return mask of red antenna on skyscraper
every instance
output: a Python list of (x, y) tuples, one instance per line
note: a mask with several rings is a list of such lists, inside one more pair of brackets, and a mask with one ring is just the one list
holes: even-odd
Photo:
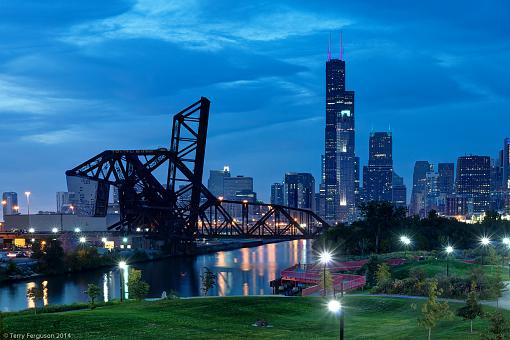
[(342, 30), (340, 33), (340, 60), (343, 60), (343, 43)]

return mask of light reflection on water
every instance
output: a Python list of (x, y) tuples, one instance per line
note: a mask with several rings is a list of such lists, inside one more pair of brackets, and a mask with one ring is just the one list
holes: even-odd
[[(206, 267), (217, 275), (217, 285), (209, 291), (209, 295), (227, 296), (232, 295), (259, 295), (272, 293), (269, 282), (277, 278), (280, 271), (294, 264), (312, 262), (311, 240), (297, 240), (254, 247), (203, 255), (193, 258), (173, 258), (160, 261), (136, 264), (130, 265), (134, 268), (142, 270), (143, 279), (150, 284), (150, 290), (149, 297), (160, 297), (163, 291), (169, 292), (174, 291), (181, 296), (194, 296), (201, 295), (201, 281), (200, 276)], [(44, 296), (42, 300), (43, 304), (66, 304), (76, 302), (85, 302), (89, 299), (85, 293), (88, 283), (94, 283), (102, 289), (102, 296), (104, 301), (120, 298), (120, 269), (116, 268), (95, 271), (78, 273), (71, 275), (42, 278), (27, 282), (19, 282), (0, 286), (0, 310), (5, 311), (33, 308), (33, 301), (29, 301), (26, 295), (27, 288), (36, 286), (43, 287)], [(124, 273), (125, 294), (127, 298), (128, 269)], [(42, 305), (39, 300), (38, 306)]]

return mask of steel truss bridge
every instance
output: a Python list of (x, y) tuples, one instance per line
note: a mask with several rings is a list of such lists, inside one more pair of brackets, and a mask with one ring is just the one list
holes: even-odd
[(310, 210), (254, 202), (224, 200), (220, 197), (215, 197), (202, 183), (210, 103), (207, 98), (203, 98), (174, 115), (170, 147), (153, 150), (107, 150), (66, 172), (68, 179), (75, 177), (84, 178), (96, 182), (98, 187), (95, 207), (91, 215), (96, 216), (106, 216), (110, 186), (118, 187), (119, 196), (120, 220), (108, 228), (130, 234), (140, 230), (146, 238), (169, 242), (177, 253), (181, 248), (193, 243), (198, 238), (265, 238), (278, 239), (313, 238), (329, 226), (323, 219)]

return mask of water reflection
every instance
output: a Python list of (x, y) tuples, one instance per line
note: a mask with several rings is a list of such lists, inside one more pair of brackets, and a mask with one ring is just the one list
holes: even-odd
[[(168, 293), (175, 291), (181, 296), (197, 296), (201, 294), (201, 281), (200, 276), (205, 266), (217, 275), (217, 285), (209, 291), (209, 295), (225, 296), (230, 295), (254, 295), (271, 294), (272, 290), (269, 286), (269, 281), (276, 279), (280, 271), (289, 266), (299, 263), (309, 262), (312, 258), (311, 241), (303, 240), (292, 241), (265, 245), (253, 248), (245, 248), (237, 250), (204, 255), (193, 258), (174, 258), (140, 264), (133, 264), (132, 267), (142, 270), (142, 279), (149, 283), (150, 287), (149, 297), (161, 297), (163, 290)], [(102, 288), (103, 301), (120, 298), (121, 271), (122, 272), (126, 298), (128, 294), (127, 284), (129, 277), (128, 269), (113, 268), (62, 276), (36, 279), (29, 282), (19, 282), (0, 286), (0, 310), (5, 311), (33, 308), (33, 301), (28, 301), (26, 294), (27, 288), (35, 286), (40, 287), (44, 286), (43, 304), (66, 304), (76, 302), (85, 302), (89, 299), (85, 293), (88, 284), (93, 283)]]

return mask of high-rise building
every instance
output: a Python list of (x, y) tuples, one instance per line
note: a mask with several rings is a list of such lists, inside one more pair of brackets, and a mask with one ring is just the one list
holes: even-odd
[(57, 213), (66, 214), (75, 212), (74, 211), (74, 205), (76, 204), (75, 193), (73, 192), (57, 192), (56, 195)]
[(438, 163), (438, 189), (439, 193), (437, 203), (437, 211), (442, 214), (446, 214), (447, 210), (447, 197), (452, 195), (455, 190), (455, 178), (454, 163)]
[(345, 61), (341, 58), (332, 60), (330, 50), (326, 66), (326, 116), (325, 139), (325, 187), (325, 219), (331, 222), (338, 221), (348, 221), (353, 219), (355, 214), (355, 136), (354, 91), (346, 91), (345, 80)]
[(374, 132), (370, 134), (369, 145), (369, 160), (365, 176), (366, 182), (364, 182), (364, 197), (365, 201), (386, 201), (391, 202), (393, 198), (392, 189), (393, 168), (392, 151), (392, 134), (389, 132)]
[(354, 171), (354, 180), (355, 200), (355, 206), (358, 207), (361, 202), (361, 195), (362, 187), (361, 189), (362, 183), (360, 186), (360, 158), (356, 156), (355, 158)]
[(224, 166), (223, 170), (210, 170), (210, 173), (208, 181), (208, 188), (211, 193), (217, 197), (223, 196), (225, 195), (224, 190), (224, 179), (230, 177), (230, 170), (228, 166)]
[(20, 214), (19, 213), (19, 209), (17, 193), (15, 192), (3, 192), (2, 196), (3, 216)]
[(392, 201), (397, 208), (406, 208), (407, 206), (407, 189), (404, 183), (404, 181), (403, 177), (399, 176), (397, 173), (393, 172), (392, 179)]
[(315, 210), (315, 180), (312, 174), (308, 173), (287, 173), (285, 176), (285, 204), (291, 207)]
[(280, 205), (284, 205), (284, 184), (282, 183), (273, 183), (271, 186), (271, 192), (270, 203), (273, 204)]
[(433, 171), (433, 165), (426, 161), (417, 161), (414, 166), (413, 179), (413, 186), (412, 190), (410, 206), (409, 211), (410, 215), (417, 215), (421, 217), (425, 217), (428, 212), (426, 210), (427, 179), (426, 176), (427, 173)]
[(223, 182), (223, 195), (226, 200), (238, 200), (237, 197), (240, 196), (245, 196), (249, 193), (253, 193), (253, 178), (244, 176), (236, 176), (234, 177), (224, 177)]
[(449, 195), (454, 193), (455, 187), (455, 180), (454, 163), (438, 163), (438, 189), (441, 194)]
[(324, 218), (325, 214), (326, 196), (325, 174), (325, 159), (324, 155), (321, 155), (321, 181), (319, 185), (319, 191), (315, 196), (315, 213)]
[(439, 186), (439, 174), (433, 171), (426, 172), (426, 184), (425, 207), (425, 214), (427, 214), (433, 210), (437, 212), (439, 211), (439, 199), (440, 195)]
[(456, 193), (467, 198), (468, 202), (468, 212), (476, 214), (484, 212), (490, 209), (490, 190), (491, 164), (490, 157), (486, 156), (463, 156), (458, 158), (457, 167), (456, 189)]
[(510, 189), (510, 137), (509, 139), (508, 137), (504, 139), (504, 143), (502, 153), (502, 167), (503, 185), (503, 189), (507, 190)]

